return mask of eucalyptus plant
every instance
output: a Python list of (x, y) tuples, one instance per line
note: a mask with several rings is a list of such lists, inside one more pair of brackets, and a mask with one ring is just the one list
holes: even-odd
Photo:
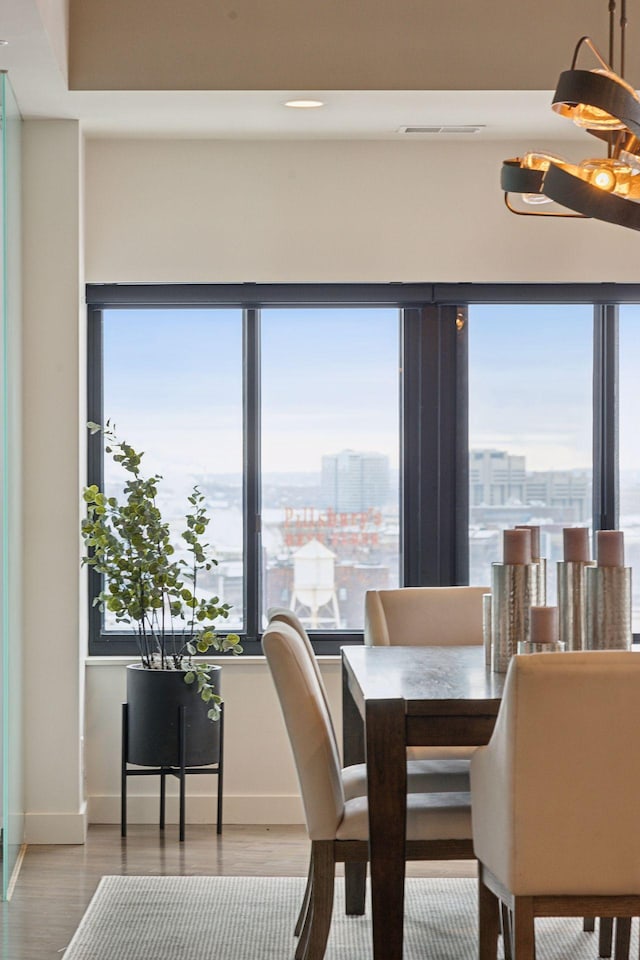
[(104, 577), (104, 587), (93, 601), (102, 611), (109, 611), (117, 622), (134, 626), (142, 666), (148, 669), (185, 670), (185, 683), (196, 684), (202, 700), (211, 704), (208, 714), (213, 721), (219, 717), (221, 699), (213, 690), (209, 680), (210, 665), (194, 658), (210, 651), (242, 653), (239, 636), (233, 632), (219, 637), (214, 627), (215, 620), (228, 618), (230, 607), (216, 596), (200, 596), (197, 578), (217, 564), (209, 544), (203, 541), (209, 521), (204, 496), (196, 484), (189, 495), (184, 530), (181, 535), (187, 556), (179, 556), (172, 544), (169, 525), (162, 517), (156, 501), (161, 475), (142, 476), (141, 469), (142, 456), (130, 444), (117, 438), (114, 425), (108, 420), (104, 427), (91, 422), (87, 426), (92, 434), (102, 432), (106, 441), (105, 450), (127, 475), (122, 500), (107, 495), (95, 484), (86, 487), (83, 494), (88, 510), (81, 529), (87, 552), (81, 561)]

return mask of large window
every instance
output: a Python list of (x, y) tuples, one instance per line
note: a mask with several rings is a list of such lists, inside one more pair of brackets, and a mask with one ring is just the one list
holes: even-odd
[[(144, 452), (144, 472), (160, 474), (163, 479), (159, 487), (158, 506), (171, 525), (175, 544), (180, 547), (187, 498), (195, 483), (205, 495), (211, 520), (208, 535), (220, 564), (206, 575), (210, 582), (200, 581), (204, 592), (219, 594), (232, 605), (228, 628), (244, 631), (243, 550), (242, 313), (238, 310), (169, 309), (105, 310), (103, 314), (103, 418), (114, 422), (119, 437)], [(117, 494), (122, 489), (123, 473), (109, 457), (104, 458), (104, 477), (107, 494)], [(114, 629), (114, 621), (107, 620), (106, 629)]]
[[(231, 286), (89, 286), (89, 305), (88, 420), (115, 422), (119, 436), (145, 451), (145, 467), (163, 475), (164, 510), (177, 521), (183, 515), (185, 496), (195, 482), (204, 493), (211, 521), (207, 534), (219, 560), (210, 587), (233, 607), (228, 626), (241, 633), (246, 652), (257, 652), (268, 609), (278, 605), (296, 609), (320, 653), (335, 652), (341, 643), (362, 641), (364, 593), (369, 588), (466, 583), (490, 584), (490, 563), (500, 558), (501, 529), (519, 523), (541, 525), (543, 555), (548, 559), (548, 603), (555, 602), (555, 561), (561, 558), (562, 527), (625, 528), (628, 563), (640, 564), (640, 466), (635, 439), (636, 371), (640, 355), (640, 286), (397, 285), (241, 285)], [(133, 636), (100, 615), (91, 602), (101, 584), (90, 570), (90, 648), (92, 653), (133, 653)], [(97, 435), (89, 440), (89, 482), (105, 483), (114, 492), (120, 482)], [(633, 577), (636, 621), (640, 623), (640, 575)]]
[(470, 567), (471, 584), (491, 585), (491, 562), (502, 558), (501, 530), (520, 524), (540, 526), (540, 554), (547, 559), (548, 585), (547, 603), (556, 603), (556, 562), (562, 559), (562, 529), (566, 526), (592, 526), (592, 470), (593, 308), (587, 305), (477, 304), (469, 308)]
[(620, 308), (619, 352), (619, 417), (620, 421), (619, 444), (619, 524), (625, 535), (625, 562), (632, 567), (632, 608), (634, 632), (640, 632), (640, 447), (638, 425), (638, 411), (640, 407), (640, 304), (627, 304)]
[(263, 621), (269, 606), (285, 606), (296, 610), (307, 629), (362, 630), (365, 590), (399, 586), (399, 428), (399, 309), (340, 308), (315, 309), (266, 309), (261, 312), (261, 366), (262, 540), (264, 563), (262, 602)]

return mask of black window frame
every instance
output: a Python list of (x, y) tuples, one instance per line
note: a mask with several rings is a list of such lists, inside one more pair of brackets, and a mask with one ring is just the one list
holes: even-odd
[[(489, 303), (592, 304), (594, 313), (593, 366), (593, 529), (614, 529), (617, 522), (618, 485), (617, 378), (618, 304), (640, 302), (640, 284), (527, 284), (415, 283), (361, 284), (91, 284), (87, 286), (87, 419), (103, 423), (102, 315), (105, 309), (235, 307), (243, 312), (243, 401), (244, 467), (243, 471), (245, 631), (243, 642), (246, 654), (260, 654), (260, 311), (272, 307), (397, 307), (401, 324), (400, 432), (401, 442), (401, 583), (406, 586), (432, 586), (468, 583), (469, 551), (467, 312), (470, 304)], [(89, 569), (89, 654), (94, 656), (135, 655), (138, 647), (130, 634), (102, 631), (102, 615), (92, 603), (100, 585), (98, 575)], [(362, 643), (362, 631), (313, 632), (313, 645), (318, 654), (335, 654), (343, 644)], [(103, 452), (100, 434), (88, 438), (87, 483), (103, 483)]]

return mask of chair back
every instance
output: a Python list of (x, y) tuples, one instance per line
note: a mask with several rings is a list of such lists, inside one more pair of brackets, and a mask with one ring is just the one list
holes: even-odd
[(490, 744), (477, 750), (471, 761), (474, 849), (479, 860), (516, 894), (583, 895), (640, 894), (640, 835), (635, 798), (640, 790), (640, 750), (637, 743), (640, 726), (640, 655), (622, 650), (515, 656), (509, 666), (499, 713)]
[(270, 626), (272, 621), (279, 621), (287, 624), (297, 631), (305, 645), (313, 662), (317, 665), (312, 645), (306, 630), (296, 613), (289, 608), (281, 607), (271, 607), (267, 612), (267, 616)]
[(367, 591), (365, 598), (365, 644), (372, 645), (458, 645), (483, 644), (482, 595), (491, 591), (489, 587), (461, 586), (447, 587), (408, 587), (389, 590)]
[(332, 840), (343, 817), (345, 804), (339, 757), (328, 708), (317, 671), (300, 635), (290, 624), (273, 619), (262, 637), (262, 645), (275, 685), (292, 749), (304, 807), (308, 833), (311, 840)]
[(321, 675), (316, 655), (306, 630), (297, 615), (293, 611), (288, 608), (280, 607), (272, 607), (267, 612), (270, 626), (272, 621), (282, 622), (287, 624), (295, 630), (300, 635), (308, 655), (310, 661), (316, 673), (322, 694), (325, 702), (334, 740), (337, 745), (337, 739), (335, 735), (335, 729), (330, 711), (328, 697), (324, 681)]

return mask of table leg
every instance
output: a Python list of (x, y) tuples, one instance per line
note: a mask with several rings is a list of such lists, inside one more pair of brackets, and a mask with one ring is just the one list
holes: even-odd
[(374, 960), (402, 960), (403, 945), (406, 811), (406, 760), (405, 705), (402, 699), (392, 700), (367, 701), (365, 726), (368, 779), (369, 817), (369, 838)]
[[(364, 762), (365, 758), (364, 729), (364, 722), (353, 699), (343, 669), (343, 686), (342, 695), (343, 717), (343, 761), (346, 766)], [(345, 911), (347, 915), (363, 915), (365, 911), (366, 881), (366, 864), (358, 863), (345, 863)]]
[(346, 672), (343, 668), (342, 675), (342, 700), (343, 722), (343, 764), (348, 766), (365, 762), (364, 721), (350, 691)]

